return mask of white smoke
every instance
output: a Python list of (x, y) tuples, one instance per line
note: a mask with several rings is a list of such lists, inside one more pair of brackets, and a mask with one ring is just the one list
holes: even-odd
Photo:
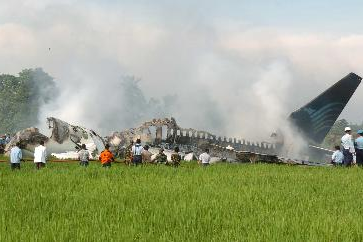
[[(0, 2), (0, 72), (14, 74), (24, 68), (41, 67), (55, 78), (62, 91), (56, 105), (45, 106), (42, 113), (43, 119), (47, 116), (53, 116), (100, 131), (106, 136), (111, 131), (138, 125), (145, 117), (170, 115), (175, 117), (182, 127), (189, 127), (209, 131), (217, 134), (255, 140), (265, 139), (275, 130), (284, 124), (285, 118), (293, 111), (303, 105), (351, 71), (363, 74), (361, 64), (363, 60), (363, 35), (301, 33), (287, 30), (251, 26), (239, 21), (228, 20), (218, 23), (197, 11), (192, 13), (186, 8), (173, 9), (169, 6), (154, 4), (159, 7), (118, 3), (110, 7), (102, 7), (93, 3), (70, 1), (59, 3), (52, 1), (19, 1)], [(141, 80), (138, 84), (143, 95), (129, 103), (122, 81), (125, 76), (135, 76)], [(360, 104), (363, 99), (359, 88), (342, 117), (361, 122)], [(154, 110), (148, 105), (150, 101), (159, 105)], [(134, 123), (130, 122), (128, 117), (135, 115)], [(18, 5), (24, 6), (19, 11)]]

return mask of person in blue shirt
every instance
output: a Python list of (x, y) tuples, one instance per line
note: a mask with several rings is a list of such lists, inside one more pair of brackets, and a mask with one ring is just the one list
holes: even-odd
[(359, 166), (363, 166), (363, 130), (358, 130), (358, 137), (355, 141), (356, 159), (356, 161)]
[(340, 149), (340, 146), (335, 146), (335, 151), (332, 156), (332, 164), (336, 166), (341, 166), (343, 162), (344, 157), (343, 154)]
[(19, 142), (11, 149), (10, 156), (10, 160), (11, 168), (12, 170), (19, 169), (20, 171), (20, 163), (22, 160), (22, 152), (20, 148), (20, 143)]

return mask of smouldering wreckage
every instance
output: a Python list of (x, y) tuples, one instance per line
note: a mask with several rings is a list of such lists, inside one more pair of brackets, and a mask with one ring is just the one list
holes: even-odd
[(33, 127), (18, 132), (12, 139), (6, 148), (7, 153), (19, 141), (26, 156), (32, 156), (35, 147), (40, 141), (44, 141), (49, 153), (58, 159), (77, 159), (78, 155), (77, 151), (84, 143), (91, 154), (91, 158), (96, 159), (101, 151), (104, 149), (106, 143), (110, 145), (111, 149), (117, 156), (122, 157), (126, 148), (131, 142), (139, 138), (143, 141), (143, 144), (148, 144), (151, 148), (149, 149), (155, 156), (158, 152), (160, 147), (164, 148), (169, 161), (171, 157), (171, 151), (174, 146), (178, 146), (184, 159), (189, 161), (194, 159), (206, 148), (211, 149), (212, 161), (226, 160), (231, 161), (238, 161), (245, 153), (238, 152), (244, 150), (249, 150), (250, 154), (260, 155), (259, 153), (271, 154), (267, 155), (271, 161), (277, 156), (272, 155), (274, 151), (273, 145), (265, 143), (263, 144), (252, 143), (240, 140), (218, 137), (208, 132), (181, 128), (177, 123), (174, 118), (155, 119), (144, 123), (140, 126), (136, 128), (132, 128), (121, 132), (115, 132), (110, 136), (103, 138), (94, 131), (82, 127), (69, 124), (57, 118), (51, 117), (47, 119), (48, 127), (51, 131), (51, 136), (48, 137), (40, 133), (38, 129)]
[[(176, 146), (180, 147), (181, 153), (185, 160), (193, 160), (208, 147), (210, 150), (213, 162), (220, 161), (241, 162), (239, 163), (252, 162), (283, 163), (316, 165), (316, 163), (310, 163), (308, 158), (304, 159), (294, 159), (286, 158), (285, 147), (289, 142), (281, 131), (273, 134), (274, 141), (257, 143), (235, 138), (218, 137), (208, 132), (196, 130), (191, 128), (187, 129), (180, 127), (174, 118), (154, 119), (136, 128), (132, 128), (121, 132), (115, 132), (111, 135), (103, 138), (94, 131), (86, 128), (69, 124), (59, 119), (51, 117), (46, 120), (51, 133), (50, 137), (41, 134), (37, 128), (29, 128), (18, 132), (7, 146), (5, 150), (9, 152), (12, 146), (20, 141), (25, 155), (31, 156), (35, 147), (42, 139), (45, 143), (49, 153), (59, 159), (74, 159), (78, 157), (77, 150), (85, 143), (94, 160), (104, 148), (106, 143), (110, 144), (112, 151), (117, 155), (122, 157), (128, 144), (138, 138), (151, 147), (149, 151), (156, 155), (160, 147), (164, 148), (169, 160), (171, 155), (171, 149)], [(353, 73), (350, 73), (307, 104), (290, 115), (288, 121), (307, 143), (303, 150), (304, 155), (320, 159), (331, 151), (317, 147), (325, 137), (343, 110), (363, 78)]]

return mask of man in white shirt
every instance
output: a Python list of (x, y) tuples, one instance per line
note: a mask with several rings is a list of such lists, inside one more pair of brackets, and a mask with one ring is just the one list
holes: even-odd
[(355, 153), (354, 143), (351, 134), (351, 129), (350, 127), (346, 127), (345, 129), (345, 133), (346, 133), (341, 139), (341, 143), (343, 147), (343, 154), (344, 156), (343, 163), (345, 166), (349, 166), (352, 164), (353, 160), (353, 156)]
[(209, 154), (209, 149), (205, 149), (205, 152), (203, 153), (199, 156), (199, 160), (203, 166), (208, 166), (211, 158)]
[(132, 161), (134, 165), (137, 165), (142, 163), (142, 151), (144, 150), (142, 146), (141, 145), (141, 141), (142, 140), (138, 139), (137, 138), (136, 143), (132, 148), (132, 151), (133, 157)]
[(38, 170), (43, 167), (45, 167), (46, 162), (46, 158), (47, 154), (46, 153), (46, 147), (44, 145), (44, 141), (40, 141), (40, 145), (35, 148), (34, 153), (34, 162), (36, 166), (36, 170), (37, 168)]
[(335, 151), (332, 156), (332, 163), (337, 166), (338, 166), (342, 165), (344, 157), (342, 152), (340, 150), (340, 146), (335, 146)]

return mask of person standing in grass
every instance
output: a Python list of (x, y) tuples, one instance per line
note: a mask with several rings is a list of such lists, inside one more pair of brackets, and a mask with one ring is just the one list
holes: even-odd
[(44, 145), (44, 141), (40, 141), (39, 144), (39, 146), (35, 147), (34, 154), (34, 162), (36, 166), (36, 170), (37, 168), (38, 170), (44, 167), (45, 167), (47, 154), (46, 153), (46, 147)]
[(164, 149), (162, 148), (160, 148), (159, 152), (156, 156), (155, 158), (155, 162), (158, 164), (166, 164), (167, 162), (167, 157), (164, 153)]
[(82, 166), (86, 166), (86, 168), (89, 164), (89, 159), (90, 155), (87, 149), (86, 150), (86, 145), (84, 144), (82, 144), (81, 149), (78, 153), (80, 164)]
[(358, 137), (355, 141), (356, 161), (359, 166), (363, 166), (363, 130), (358, 130), (357, 135), (358, 133)]
[(347, 133), (341, 138), (341, 142), (343, 147), (343, 153), (344, 157), (343, 162), (344, 166), (351, 166), (351, 165), (353, 161), (353, 156), (355, 153), (354, 143), (353, 142), (351, 133), (351, 129), (350, 127), (346, 127), (345, 129), (345, 133)]
[(109, 150), (110, 147), (107, 143), (105, 146), (105, 150), (101, 152), (100, 156), (99, 157), (100, 162), (101, 160), (102, 167), (108, 168), (111, 167), (111, 162), (115, 161), (114, 160), (114, 157), (112, 153)]
[(141, 145), (141, 141), (142, 140), (138, 139), (137, 138), (136, 143), (132, 148), (133, 160), (132, 160), (134, 165), (137, 165), (142, 163), (142, 155), (143, 147)]
[(181, 160), (181, 156), (179, 154), (179, 147), (175, 147), (173, 153), (171, 155), (171, 165), (175, 167), (178, 167), (180, 164)]
[(145, 164), (150, 163), (148, 164), (152, 163), (151, 156), (152, 158), (152, 154), (149, 150), (149, 146), (147, 145), (146, 144), (143, 148), (143, 150), (141, 154), (142, 156), (142, 162)]
[(341, 166), (343, 162), (344, 157), (343, 154), (340, 149), (340, 146), (335, 146), (335, 151), (332, 156), (332, 164), (334, 164), (336, 166)]
[(126, 165), (130, 165), (132, 162), (133, 155), (132, 154), (132, 148), (134, 144), (134, 142), (135, 141), (131, 140), (129, 145), (126, 147), (125, 156), (125, 163)]
[(3, 154), (5, 149), (5, 137), (4, 136), (0, 136), (0, 154)]
[(6, 134), (5, 140), (5, 144), (11, 143), (10, 142), (11, 139), (9, 134)]
[(200, 155), (199, 157), (199, 161), (202, 165), (203, 166), (209, 166), (209, 164), (211, 157), (209, 154), (209, 149), (205, 149), (205, 152)]
[(11, 149), (10, 156), (10, 160), (11, 168), (12, 170), (19, 169), (20, 171), (20, 163), (22, 159), (22, 152), (20, 148), (20, 144), (18, 141), (15, 146)]

